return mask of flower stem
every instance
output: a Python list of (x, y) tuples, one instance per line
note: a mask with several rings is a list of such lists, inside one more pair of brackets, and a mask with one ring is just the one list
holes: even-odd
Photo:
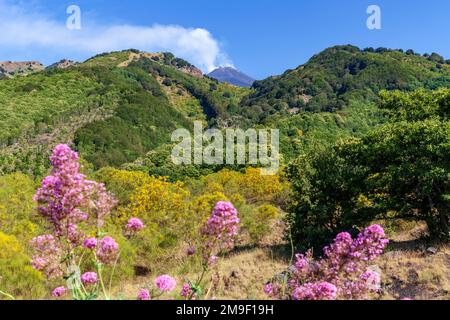
[(104, 295), (106, 300), (110, 300), (110, 298), (106, 290), (103, 279), (102, 272), (102, 266), (103, 265), (99, 264), (97, 266), (99, 278), (100, 282), (103, 292)]
[(15, 298), (11, 295), (7, 293), (0, 290), (0, 295), (3, 295), (12, 300), (15, 300)]

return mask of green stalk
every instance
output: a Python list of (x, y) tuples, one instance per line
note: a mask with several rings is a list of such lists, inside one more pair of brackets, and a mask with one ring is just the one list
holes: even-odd
[(104, 295), (106, 300), (110, 300), (110, 298), (106, 290), (103, 279), (102, 272), (102, 264), (98, 264), (97, 266), (98, 274), (100, 282), (102, 289)]
[(15, 298), (11, 295), (7, 293), (0, 290), (0, 295), (3, 295), (7, 297), (12, 300), (15, 300)]
[(120, 250), (119, 252), (116, 259), (114, 264), (113, 267), (112, 271), (110, 275), (109, 286), (109, 292), (111, 292), (112, 283), (113, 277), (115, 273), (116, 268), (121, 252)]

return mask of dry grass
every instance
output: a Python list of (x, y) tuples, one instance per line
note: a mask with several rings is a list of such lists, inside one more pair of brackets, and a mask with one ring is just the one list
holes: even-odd
[[(267, 299), (263, 291), (263, 285), (276, 274), (285, 270), (289, 264), (291, 253), (288, 245), (283, 239), (283, 232), (284, 226), (281, 222), (272, 227), (271, 233), (262, 240), (259, 245), (249, 245), (245, 239), (241, 239), (233, 251), (224, 256), (220, 257), (218, 265), (204, 278), (208, 280), (215, 277), (214, 288), (204, 288), (209, 292), (208, 299)], [(162, 273), (174, 275), (180, 285), (185, 281), (185, 277), (189, 279), (197, 279), (201, 271), (188, 273), (187, 272), (199, 267), (191, 262), (185, 261), (186, 247), (180, 247), (172, 252), (171, 259), (165, 262), (161, 261), (151, 269), (150, 273), (144, 276), (137, 277), (133, 280), (122, 283), (114, 289), (114, 296), (133, 300), (141, 287), (152, 287), (153, 278)]]
[[(221, 259), (216, 268), (205, 277), (206, 279), (217, 277), (218, 280), (214, 289), (210, 291), (209, 298), (214, 299), (266, 299), (262, 289), (264, 284), (276, 274), (285, 270), (289, 263), (284, 247), (255, 247), (238, 249)], [(152, 282), (156, 274), (150, 274), (146, 276), (138, 277), (132, 281), (122, 283), (122, 284), (114, 289), (115, 296), (120, 296), (131, 299), (136, 296), (140, 288), (147, 287), (152, 287)], [(177, 280), (180, 284), (184, 281), (183, 275), (190, 279), (194, 279), (200, 274), (183, 274), (179, 272), (184, 266), (180, 266), (163, 272), (169, 274), (174, 275), (178, 273)]]
[[(428, 300), (433, 299), (443, 300), (450, 299), (450, 246), (434, 246), (438, 251), (434, 253), (427, 250), (431, 245), (420, 238), (426, 233), (426, 227), (422, 224), (401, 223), (395, 226), (387, 227), (389, 236), (391, 240), (388, 250), (376, 263), (382, 269), (382, 290), (381, 299), (398, 299), (409, 298), (419, 300)], [(216, 276), (217, 282), (208, 296), (209, 299), (234, 299), (238, 300), (253, 299), (267, 299), (262, 290), (263, 285), (275, 275), (283, 271), (288, 267), (291, 254), (289, 246), (282, 238), (283, 230), (283, 224), (279, 224), (272, 229), (272, 233), (257, 246), (246, 246), (244, 241), (234, 251), (221, 258), (216, 270), (208, 275), (207, 278)], [(140, 277), (131, 282), (123, 284), (122, 288), (117, 288), (117, 292), (121, 292), (125, 297), (133, 298), (141, 287), (146, 284), (150, 285), (155, 275), (151, 274), (145, 277)], [(190, 266), (179, 265), (168, 268), (164, 273), (180, 275), (178, 281), (183, 282), (182, 276)], [(192, 279), (196, 277), (197, 273), (186, 275)], [(176, 258), (180, 261), (181, 257)]]
[[(420, 300), (441, 299), (450, 299), (450, 247), (447, 245), (433, 245), (421, 239), (426, 233), (426, 226), (423, 224), (408, 225), (411, 228), (402, 228), (393, 233), (388, 251), (380, 259), (378, 263), (383, 271), (383, 299), (399, 299), (408, 298)], [(430, 247), (437, 249), (436, 253), (431, 252)]]
[(218, 272), (221, 276), (221, 280), (219, 284), (215, 295), (217, 299), (267, 299), (262, 290), (264, 284), (276, 274), (285, 270), (288, 264), (288, 262), (284, 255), (280, 255), (275, 248), (255, 248), (232, 254), (218, 266)]

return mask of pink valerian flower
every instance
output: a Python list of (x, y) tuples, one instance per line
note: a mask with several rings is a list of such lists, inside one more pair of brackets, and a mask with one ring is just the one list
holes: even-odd
[(96, 248), (98, 242), (96, 238), (88, 238), (84, 240), (83, 246), (87, 249), (91, 249), (91, 250)]
[(215, 238), (220, 241), (221, 245), (227, 247), (231, 247), (233, 244), (233, 238), (237, 235), (239, 227), (240, 220), (237, 215), (237, 211), (231, 203), (223, 201), (219, 201), (215, 206), (213, 210), (211, 215), (202, 231), (206, 235), (211, 236)]
[[(314, 260), (311, 252), (296, 255), (296, 262), (289, 272), (290, 279), (285, 287), (289, 297), (296, 299), (328, 299), (335, 296), (341, 299), (367, 299), (370, 293), (378, 293), (380, 288), (380, 274), (368, 268), (368, 263), (382, 254), (389, 240), (385, 238), (384, 230), (378, 225), (373, 225), (364, 229), (354, 240), (348, 232), (340, 232), (331, 244), (324, 248), (324, 257)], [(325, 283), (332, 284), (336, 289), (336, 293), (332, 287), (325, 285)]]
[(357, 238), (352, 245), (352, 249), (350, 255), (361, 259), (365, 261), (370, 261), (376, 258), (383, 253), (384, 249), (389, 242), (389, 240), (385, 238), (385, 234), (383, 228), (379, 225), (375, 224), (368, 227), (361, 233), (359, 234)]
[(80, 173), (80, 166), (78, 162), (78, 154), (71, 150), (69, 146), (62, 144), (55, 147), (50, 158), (53, 168), (51, 174), (42, 180), (42, 185), (34, 195), (34, 200), (38, 202), (38, 212), (49, 221), (53, 230), (52, 246), (41, 247), (38, 239), (31, 244), (36, 252), (31, 262), (35, 268), (44, 271), (48, 278), (61, 277), (74, 262), (72, 258), (64, 261), (62, 251), (66, 255), (75, 248), (82, 245), (82, 240), (84, 236), (80, 230), (85, 229), (78, 226), (82, 223), (89, 223), (89, 220), (93, 220), (91, 224), (100, 227), (103, 223), (104, 218), (117, 203), (115, 199), (107, 193), (104, 185), (86, 179), (84, 175)]
[(276, 299), (279, 296), (281, 288), (280, 285), (272, 283), (267, 283), (266, 285), (265, 283), (263, 290), (266, 295), (270, 298), (272, 299)]
[(145, 289), (141, 289), (139, 292), (137, 299), (138, 300), (142, 300), (142, 301), (146, 300), (150, 300), (151, 298), (149, 290)]
[(98, 248), (96, 252), (97, 257), (101, 262), (105, 264), (109, 264), (113, 263), (117, 260), (119, 248), (119, 246), (114, 239), (108, 236), (107, 236), (100, 240), (100, 241), (98, 245)]
[(130, 219), (129, 219), (127, 224), (126, 227), (127, 230), (133, 232), (137, 232), (141, 230), (145, 227), (144, 223), (138, 218), (132, 218)]
[(158, 276), (155, 280), (155, 284), (159, 289), (162, 292), (168, 292), (166, 293), (173, 291), (175, 288), (177, 283), (175, 279), (172, 277), (168, 275), (160, 275), (162, 276)]
[(80, 241), (80, 240), (83, 236), (83, 234), (82, 233), (78, 231), (78, 227), (77, 225), (72, 223), (68, 223), (66, 227), (67, 229), (67, 238), (73, 245), (77, 245)]
[(97, 221), (97, 228), (103, 228), (105, 218), (118, 203), (118, 202), (113, 196), (108, 193), (104, 184), (102, 183), (98, 183), (94, 181), (86, 181), (86, 183), (91, 185), (92, 190), (91, 197), (91, 204), (95, 211), (95, 217)]
[(307, 283), (301, 286), (295, 288), (292, 295), (293, 299), (298, 300), (335, 300), (337, 295), (337, 290), (336, 286), (330, 283), (326, 282), (320, 282), (318, 283)]
[(309, 265), (309, 261), (308, 260), (305, 256), (306, 255), (301, 254), (297, 254), (295, 255), (296, 259), (295, 266), (298, 271), (302, 271), (303, 270)]
[(56, 298), (64, 296), (67, 292), (67, 288), (63, 286), (62, 286), (55, 288), (52, 293), (53, 297), (57, 297)]
[(40, 271), (43, 271), (49, 279), (54, 279), (63, 276), (63, 271), (60, 263), (63, 258), (63, 252), (58, 243), (53, 235), (42, 235), (34, 238), (30, 241), (30, 246), (34, 249), (35, 253), (32, 257), (31, 263), (33, 268)]
[(78, 154), (70, 149), (66, 144), (56, 146), (50, 159), (53, 166), (52, 174), (42, 180), (42, 186), (33, 198), (40, 204), (39, 211), (43, 216), (48, 218), (53, 225), (57, 233), (63, 235), (67, 228), (64, 226), (70, 223), (77, 223), (86, 220), (86, 213), (79, 209), (86, 204), (86, 195), (91, 192), (91, 185), (85, 185), (85, 176), (79, 173)]
[(315, 270), (317, 267), (313, 259), (311, 250), (310, 250), (305, 254), (296, 254), (295, 256), (296, 260), (293, 266), (292, 270), (296, 273), (297, 277), (302, 277), (306, 276)]
[(269, 296), (272, 296), (274, 292), (274, 285), (270, 283), (269, 283), (265, 285), (264, 286), (264, 293)]
[(113, 208), (117, 201), (108, 194), (102, 184), (87, 180), (85, 176), (79, 172), (80, 168), (78, 161), (78, 154), (70, 149), (67, 145), (59, 145), (54, 148), (53, 153), (50, 158), (53, 168), (51, 175), (43, 179), (42, 186), (36, 193), (33, 199), (39, 203), (39, 212), (51, 222), (56, 232), (59, 236), (66, 236), (70, 230), (69, 225), (74, 225), (86, 221), (90, 216), (85, 209), (89, 209), (90, 212), (95, 212), (97, 218), (103, 218), (106, 212), (109, 212)]
[(184, 283), (182, 287), (182, 289), (180, 293), (180, 296), (186, 299), (187, 299), (192, 296), (193, 292), (193, 289), (192, 289), (190, 284), (186, 283)]
[(381, 285), (381, 277), (379, 273), (375, 271), (369, 270), (365, 271), (360, 277), (360, 278), (365, 284), (368, 290), (375, 292), (379, 292)]
[(240, 220), (237, 215), (237, 211), (230, 202), (219, 201), (215, 206), (210, 217), (201, 230), (201, 234), (203, 235), (201, 251), (202, 251), (202, 258), (204, 266), (209, 266), (213, 261), (213, 266), (216, 259), (215, 254), (225, 249), (231, 249), (234, 244), (234, 239), (238, 232)]
[(98, 282), (98, 278), (97, 273), (93, 272), (87, 272), (81, 275), (81, 280), (84, 285), (92, 285), (97, 283)]

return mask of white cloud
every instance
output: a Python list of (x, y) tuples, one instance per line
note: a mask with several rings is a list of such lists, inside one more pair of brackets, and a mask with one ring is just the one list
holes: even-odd
[(216, 66), (225, 65), (232, 65), (226, 54), (220, 49), (220, 44), (211, 34), (208, 30), (200, 28), (187, 28), (175, 25), (154, 25), (150, 27), (129, 25), (107, 25), (89, 24), (82, 19), (82, 30), (70, 30), (66, 28), (66, 24), (43, 15), (25, 11), (21, 8), (0, 0), (0, 51), (12, 52), (17, 51), (56, 52), (67, 55), (60, 58), (68, 58), (74, 55), (92, 55), (104, 52), (134, 48), (149, 52), (162, 51), (169, 51), (177, 56), (187, 60), (206, 72), (212, 71)]

